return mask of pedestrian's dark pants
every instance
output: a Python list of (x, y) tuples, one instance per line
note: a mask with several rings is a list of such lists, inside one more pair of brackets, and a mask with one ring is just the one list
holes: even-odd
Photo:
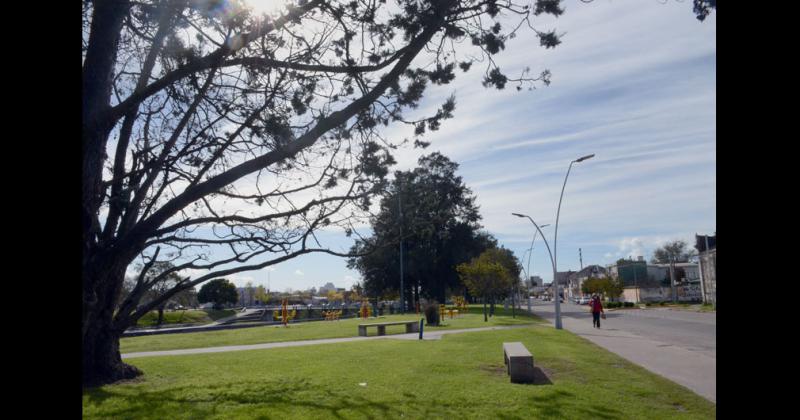
[(592, 312), (593, 320), (593, 326), (595, 327), (600, 328), (600, 312)]

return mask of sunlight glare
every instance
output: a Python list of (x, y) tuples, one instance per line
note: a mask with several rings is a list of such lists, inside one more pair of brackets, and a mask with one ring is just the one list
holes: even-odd
[(277, 12), (282, 11), (287, 3), (287, 0), (244, 0), (244, 2), (247, 6), (251, 7), (256, 14), (260, 14), (265, 13), (269, 15), (273, 15)]

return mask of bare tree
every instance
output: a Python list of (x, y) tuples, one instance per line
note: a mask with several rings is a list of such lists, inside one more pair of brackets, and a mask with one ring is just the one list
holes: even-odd
[[(456, 100), (451, 96), (440, 108), (421, 118), (407, 118), (403, 113), (417, 107), (428, 84), (449, 84), (458, 68), (465, 72), (475, 64), (484, 67), (484, 85), (503, 89), (509, 82), (520, 88), (550, 81), (548, 71), (532, 77), (526, 68), (514, 79), (501, 72), (492, 57), (505, 48), (505, 41), (525, 27), (535, 31), (545, 48), (560, 43), (555, 32), (536, 31), (530, 20), (541, 13), (562, 14), (558, 0), (538, 0), (534, 7), (507, 0), (299, 0), (274, 16), (253, 13), (242, 1), (178, 0), (84, 0), (82, 48), (82, 194), (83, 382), (88, 386), (138, 376), (139, 370), (120, 361), (118, 338), (128, 326), (181, 291), (215, 278), (265, 267), (314, 251), (346, 256), (321, 244), (314, 232), (324, 228), (337, 228), (353, 234), (355, 223), (367, 217), (372, 197), (384, 188), (388, 168), (394, 161), (390, 151), (405, 142), (391, 141), (381, 134), (382, 125), (405, 124), (414, 129), (416, 146), (425, 147), (422, 135), (453, 115)], [(121, 297), (125, 272), (135, 262), (142, 266), (135, 286)], [(178, 274), (179, 280), (152, 300), (142, 299), (161, 279)], [(173, 267), (153, 276), (147, 274), (156, 264), (170, 262)], [(497, 20), (504, 14), (515, 19), (515, 25), (505, 30)]]
[(668, 243), (657, 249), (653, 253), (652, 263), (669, 264), (669, 273), (671, 292), (673, 302), (677, 301), (676, 278), (676, 263), (687, 262), (696, 255), (696, 251), (688, 246), (686, 242), (681, 240), (677, 240)]

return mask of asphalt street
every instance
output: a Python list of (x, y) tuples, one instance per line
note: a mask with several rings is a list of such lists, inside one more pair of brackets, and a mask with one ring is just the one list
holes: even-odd
[[(663, 309), (634, 309), (606, 311), (607, 318), (601, 321), (601, 329), (593, 328), (588, 306), (563, 303), (561, 307), (563, 327), (651, 371), (683, 385), (709, 400), (716, 402), (716, 314)], [(554, 317), (554, 303), (534, 300), (533, 313), (552, 321)]]

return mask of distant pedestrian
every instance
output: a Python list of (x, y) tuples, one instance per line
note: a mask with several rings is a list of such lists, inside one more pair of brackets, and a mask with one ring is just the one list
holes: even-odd
[(598, 295), (594, 295), (590, 303), (593, 320), (593, 327), (600, 328), (600, 321), (601, 313), (604, 313), (604, 311)]

